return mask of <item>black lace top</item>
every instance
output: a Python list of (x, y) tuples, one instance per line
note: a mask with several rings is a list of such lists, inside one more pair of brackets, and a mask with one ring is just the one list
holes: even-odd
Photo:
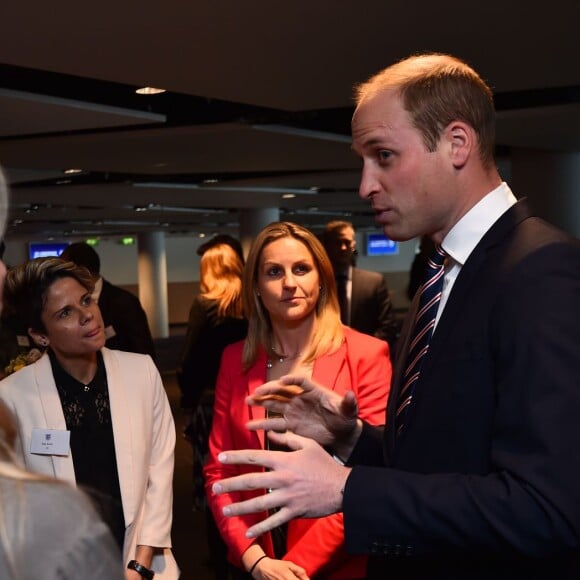
[(92, 381), (87, 386), (76, 380), (61, 367), (53, 353), (49, 350), (53, 374), (59, 395), (67, 428), (71, 433), (70, 440), (71, 450), (77, 486), (84, 488), (94, 501), (95, 507), (109, 527), (120, 547), (122, 547), (125, 529), (120, 490), (109, 401), (107, 378), (102, 354), (98, 352), (98, 362), (97, 371)]

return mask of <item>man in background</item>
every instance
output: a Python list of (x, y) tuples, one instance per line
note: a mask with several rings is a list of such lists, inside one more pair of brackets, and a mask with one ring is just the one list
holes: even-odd
[(90, 246), (83, 242), (70, 244), (59, 257), (69, 260), (88, 269), (95, 280), (95, 287), (92, 298), (98, 303), (104, 321), (106, 341), (105, 346), (111, 349), (148, 354), (155, 360), (155, 348), (145, 312), (142, 307), (138, 298), (128, 291), (112, 284), (103, 278), (100, 274), (100, 259), (98, 253)]
[(355, 267), (356, 246), (355, 231), (351, 222), (336, 220), (328, 223), (323, 231), (321, 239), (334, 268), (341, 311), (342, 322), (360, 332), (371, 335), (388, 342), (392, 353), (398, 334), (398, 325), (394, 315), (388, 287), (384, 276), (377, 272), (362, 269)]

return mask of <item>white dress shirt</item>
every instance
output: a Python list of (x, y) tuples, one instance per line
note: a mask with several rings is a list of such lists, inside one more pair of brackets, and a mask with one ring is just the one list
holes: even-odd
[(484, 197), (463, 216), (452, 228), (442, 242), (442, 247), (449, 257), (446, 265), (441, 299), (436, 317), (436, 325), (439, 320), (456, 279), (461, 269), (474, 249), (491, 227), (517, 200), (506, 182), (503, 183)]

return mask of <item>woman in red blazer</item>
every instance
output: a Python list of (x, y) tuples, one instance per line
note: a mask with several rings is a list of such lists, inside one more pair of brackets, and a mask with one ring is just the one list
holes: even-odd
[(321, 519), (292, 520), (287, 527), (255, 539), (245, 538), (245, 531), (265, 515), (261, 514), (227, 518), (222, 515), (222, 506), (261, 494), (262, 490), (216, 496), (210, 490), (215, 481), (249, 471), (251, 467), (220, 464), (216, 456), (223, 450), (268, 447), (268, 441), (263, 432), (249, 431), (245, 426), (249, 420), (263, 418), (266, 411), (261, 407), (249, 407), (244, 401), (259, 385), (287, 374), (302, 374), (330, 387), (341, 394), (354, 389), (358, 400), (360, 417), (374, 424), (384, 423), (384, 402), (387, 397), (391, 376), (388, 346), (385, 342), (357, 332), (341, 325), (334, 276), (331, 264), (320, 242), (310, 231), (288, 221), (269, 225), (258, 235), (250, 250), (244, 275), (244, 308), (249, 320), (248, 339), (229, 346), (224, 352), (217, 382), (213, 424), (210, 439), (209, 457), (204, 470), (208, 501), (229, 550), (229, 559), (240, 570), (239, 577), (248, 577), (242, 570), (257, 578), (320, 578), (352, 580), (365, 577), (366, 558), (346, 555), (343, 548), (344, 541), (342, 515), (338, 514)]

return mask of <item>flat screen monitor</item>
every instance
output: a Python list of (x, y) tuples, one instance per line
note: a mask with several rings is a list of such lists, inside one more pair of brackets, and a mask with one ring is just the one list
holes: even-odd
[(377, 233), (368, 233), (366, 239), (366, 256), (385, 256), (398, 254), (399, 248), (397, 242), (390, 239), (383, 234)]
[(31, 242), (29, 245), (29, 259), (33, 259), (43, 257), (58, 257), (69, 244), (66, 242), (51, 242), (41, 243)]

